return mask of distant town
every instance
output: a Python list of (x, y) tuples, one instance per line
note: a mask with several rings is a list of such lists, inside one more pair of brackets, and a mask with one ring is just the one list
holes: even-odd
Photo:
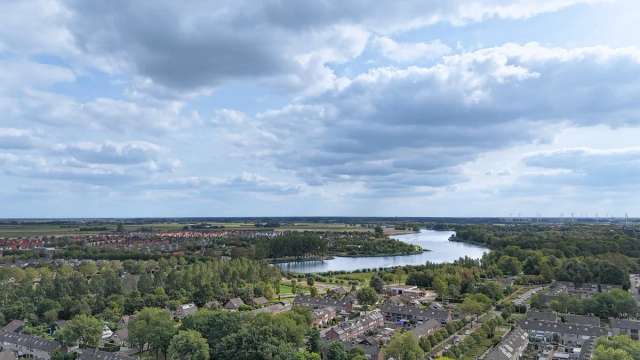
[[(609, 359), (612, 353), (638, 351), (640, 323), (640, 227), (634, 221), (533, 221), (513, 223), (504, 219), (478, 220), (397, 219), (323, 219), (135, 220), (4, 221), (0, 228), (0, 325), (0, 359), (34, 358), (39, 359), (458, 359), (514, 360)], [(336, 259), (350, 259), (358, 263), (392, 258), (394, 266), (360, 268), (349, 271), (305, 272), (289, 271), (287, 265), (327, 263)], [(461, 253), (452, 261), (431, 261), (407, 266), (402, 262), (416, 256), (443, 256), (443, 249), (467, 243), (483, 251), (476, 256)]]

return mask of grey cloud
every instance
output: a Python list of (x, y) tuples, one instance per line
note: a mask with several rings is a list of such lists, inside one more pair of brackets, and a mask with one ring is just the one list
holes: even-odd
[(58, 145), (49, 150), (45, 146), (29, 153), (0, 153), (0, 173), (8, 176), (38, 179), (45, 181), (60, 181), (105, 186), (112, 188), (122, 188), (136, 183), (140, 183), (161, 174), (171, 174), (180, 163), (176, 160), (157, 156), (158, 148), (148, 143), (132, 142), (134, 143), (106, 143), (102, 144), (88, 143), (65, 145)]
[[(508, 45), (445, 57), (441, 62), (431, 67), (379, 68), (357, 76), (342, 87), (305, 100), (296, 106), (270, 112), (249, 120), (258, 133), (271, 134), (281, 142), (269, 154), (278, 167), (296, 172), (311, 185), (347, 179), (371, 184), (392, 174), (411, 176), (416, 179), (415, 186), (447, 186), (466, 180), (458, 174), (458, 167), (483, 153), (516, 145), (548, 141), (551, 135), (547, 129), (561, 123), (567, 126), (638, 124), (640, 112), (636, 99), (640, 98), (640, 52), (636, 49), (586, 48), (572, 49), (548, 48), (536, 44)], [(288, 124), (284, 129), (278, 126), (282, 120)], [(444, 172), (455, 176), (441, 176)]]
[(200, 194), (219, 195), (230, 192), (258, 193), (280, 195), (297, 194), (300, 190), (299, 186), (277, 181), (251, 173), (244, 173), (238, 176), (223, 178), (195, 177), (179, 178), (174, 178), (163, 181), (145, 185), (145, 189), (155, 190), (176, 191), (186, 191), (195, 192)]
[[(541, 13), (554, 11), (591, 0), (521, 0), (506, 5), (502, 0), (450, 1), (413, 1), (391, 4), (366, 2), (362, 0), (306, 2), (277, 0), (260, 2), (243, 1), (225, 2), (193, 1), (186, 6), (174, 1), (123, 1), (93, 2), (70, 0), (64, 2), (70, 14), (67, 26), (81, 52), (104, 59), (96, 62), (109, 64), (113, 67), (129, 68), (161, 85), (185, 90), (189, 89), (215, 86), (224, 80), (261, 77), (278, 77), (308, 79), (316, 77), (331, 78), (333, 73), (323, 65), (347, 57), (359, 56), (359, 51), (353, 52), (355, 42), (366, 41), (366, 37), (345, 37), (351, 45), (339, 44), (334, 36), (316, 36), (325, 32), (336, 33), (362, 28), (366, 32), (387, 33), (407, 30), (442, 22), (461, 24), (492, 18), (525, 18)], [(322, 55), (312, 49), (331, 49)]]
[(22, 129), (8, 128), (0, 128), (0, 149), (29, 149), (35, 147), (37, 141), (30, 131)]
[(81, 128), (85, 130), (105, 130), (110, 132), (125, 133), (161, 134), (191, 127), (200, 122), (199, 115), (196, 111), (187, 112), (183, 102), (161, 102), (149, 103), (107, 98), (97, 98), (86, 102), (82, 102), (70, 97), (46, 91), (29, 89), (22, 91), (18, 91), (5, 97), (0, 92), (0, 108), (7, 123), (16, 124), (23, 124), (27, 122), (34, 122), (52, 127), (72, 127)]
[(583, 187), (608, 188), (627, 191), (629, 187), (637, 188), (640, 184), (640, 149), (633, 148), (629, 149), (598, 150), (590, 149), (571, 149), (530, 155), (524, 159), (525, 164), (531, 167), (541, 168), (554, 171), (550, 173), (530, 176), (529, 181), (536, 183), (541, 183)]
[(72, 157), (82, 162), (101, 164), (138, 164), (158, 160), (163, 150), (157, 145), (146, 142), (133, 142), (119, 143), (111, 142), (97, 143), (83, 142), (85, 143), (67, 144), (60, 144), (54, 147), (54, 152), (60, 154)]

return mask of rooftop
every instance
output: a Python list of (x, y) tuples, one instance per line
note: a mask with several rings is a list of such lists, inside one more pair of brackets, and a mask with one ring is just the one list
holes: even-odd
[(25, 334), (6, 332), (0, 331), (0, 343), (5, 343), (32, 348), (32, 349), (41, 350), (47, 352), (51, 352), (59, 347), (59, 344), (56, 342), (47, 340), (36, 336)]

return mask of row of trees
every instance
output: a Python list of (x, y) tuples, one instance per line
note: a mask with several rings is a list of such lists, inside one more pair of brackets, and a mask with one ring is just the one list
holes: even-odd
[(604, 337), (599, 339), (596, 345), (596, 348), (593, 355), (593, 360), (640, 360), (640, 342), (632, 340), (629, 336), (615, 336), (613, 337)]
[[(131, 346), (158, 359), (180, 360), (184, 359), (205, 360), (212, 358), (219, 360), (232, 359), (320, 360), (320, 346), (319, 333), (311, 328), (311, 315), (307, 310), (296, 308), (293, 311), (277, 315), (263, 314), (254, 315), (249, 313), (203, 310), (186, 318), (179, 324), (174, 321), (167, 309), (155, 308), (145, 308), (137, 312), (128, 325), (129, 339)], [(55, 333), (55, 337), (66, 347), (95, 347), (99, 345), (103, 326), (100, 320), (92, 316), (78, 315), (68, 322)]]
[(320, 237), (317, 233), (309, 232), (289, 232), (273, 237), (260, 237), (256, 240), (255, 247), (255, 256), (258, 258), (274, 258), (289, 257), (304, 258), (316, 256), (326, 256), (328, 248), (328, 243), (326, 239)]
[(547, 225), (492, 225), (487, 224), (483, 225), (461, 225), (455, 226), (456, 235), (453, 240), (476, 242), (494, 249), (503, 249), (509, 246), (515, 246), (522, 249), (539, 250), (545, 250), (554, 255), (560, 257), (594, 256), (606, 253), (616, 253), (625, 254), (631, 257), (640, 258), (640, 232), (636, 229), (631, 229), (616, 225), (604, 225), (570, 224), (553, 226)]
[(458, 299), (462, 300), (466, 294), (475, 293), (481, 293), (493, 300), (498, 300), (504, 296), (505, 290), (498, 282), (485, 279), (486, 271), (481, 265), (480, 261), (469, 259), (462, 259), (452, 264), (429, 264), (407, 268), (408, 273), (406, 283), (436, 290), (441, 297), (452, 299)]
[(232, 297), (241, 297), (247, 301), (256, 296), (272, 297), (278, 291), (281, 275), (278, 269), (263, 263), (246, 259), (193, 261), (175, 257), (156, 261), (105, 261), (98, 264), (89, 260), (76, 267), (65, 265), (22, 269), (18, 268), (0, 268), (0, 324), (13, 319), (24, 319), (35, 329), (40, 329), (41, 335), (45, 335), (47, 326), (60, 319), (69, 320), (80, 314), (92, 315), (110, 324), (117, 322), (121, 316), (131, 314), (145, 307), (175, 308), (180, 304), (194, 302), (200, 306), (212, 300), (223, 302)]
[(568, 258), (560, 257), (550, 254), (545, 250), (527, 250), (511, 245), (503, 249), (494, 250), (483, 257), (483, 264), (490, 275), (527, 275), (526, 279), (533, 282), (547, 282), (553, 280), (569, 281), (577, 283), (590, 283), (615, 284), (629, 286), (628, 273), (638, 270), (638, 264), (636, 260), (623, 254), (609, 253), (598, 256), (584, 256)]
[(637, 314), (638, 308), (634, 298), (628, 291), (617, 289), (607, 292), (599, 293), (589, 298), (583, 298), (564, 294), (557, 296), (547, 304), (542, 295), (534, 295), (532, 298), (532, 306), (539, 309), (543, 309), (549, 306), (555, 311), (562, 313), (587, 314), (591, 314), (603, 318), (615, 317), (622, 318)]

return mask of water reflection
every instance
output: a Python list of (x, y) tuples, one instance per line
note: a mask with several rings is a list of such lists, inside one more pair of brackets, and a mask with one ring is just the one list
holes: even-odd
[(419, 265), (429, 262), (439, 263), (446, 262), (451, 262), (465, 256), (472, 258), (480, 258), (488, 249), (474, 245), (449, 241), (450, 236), (455, 233), (451, 231), (422, 230), (418, 233), (393, 236), (393, 238), (409, 243), (419, 245), (430, 251), (414, 255), (409, 255), (374, 257), (369, 256), (353, 257), (337, 257), (333, 259), (322, 261), (291, 262), (276, 264), (285, 271), (304, 273), (312, 273), (334, 271), (351, 271), (369, 268), (382, 268), (409, 265)]

